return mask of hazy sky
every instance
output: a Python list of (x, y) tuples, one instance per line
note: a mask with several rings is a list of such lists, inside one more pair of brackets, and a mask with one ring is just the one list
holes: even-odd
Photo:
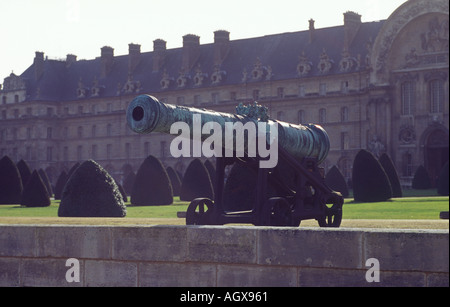
[(253, 0), (52, 0), (0, 0), (0, 84), (13, 70), (18, 76), (32, 64), (35, 51), (41, 51), (51, 59), (59, 58), (64, 59), (67, 54), (75, 54), (80, 59), (92, 59), (100, 55), (100, 48), (106, 45), (113, 47), (115, 55), (123, 55), (128, 53), (128, 43), (140, 43), (142, 52), (153, 51), (153, 40), (160, 38), (166, 40), (168, 49), (182, 46), (182, 36), (189, 33), (199, 35), (201, 44), (213, 42), (213, 32), (220, 29), (229, 31), (231, 40), (261, 36), (278, 33), (307, 30), (310, 17), (314, 19), (316, 28), (343, 25), (343, 12), (352, 11), (361, 14), (363, 22), (385, 19), (406, 0)]

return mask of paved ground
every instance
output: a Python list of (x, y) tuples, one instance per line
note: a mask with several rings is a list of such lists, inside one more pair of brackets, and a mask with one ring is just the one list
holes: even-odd
[[(28, 218), (10, 217), (0, 217), (0, 224), (58, 224), (81, 225), (152, 225), (156, 224), (169, 225), (185, 225), (185, 219), (181, 218), (172, 218), (168, 219), (158, 218), (63, 218), (57, 217), (53, 218), (49, 217), (32, 217)], [(386, 228), (409, 229), (449, 229), (449, 220), (378, 220), (348, 219), (342, 221), (341, 227), (358, 228)], [(306, 220), (301, 223), (300, 227), (318, 227), (316, 220)]]

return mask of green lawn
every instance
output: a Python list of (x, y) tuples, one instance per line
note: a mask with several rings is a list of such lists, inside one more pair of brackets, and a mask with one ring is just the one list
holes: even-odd
[[(431, 196), (425, 197), (413, 197), (395, 198), (385, 202), (367, 203), (356, 203), (350, 198), (345, 200), (343, 211), (343, 219), (439, 219), (439, 212), (449, 210), (449, 197)], [(175, 218), (178, 211), (185, 211), (189, 202), (181, 202), (177, 196), (172, 205), (164, 206), (133, 206), (127, 203), (127, 218)], [(59, 201), (52, 201), (51, 206), (39, 208), (29, 208), (18, 205), (0, 205), (0, 217), (57, 217)]]

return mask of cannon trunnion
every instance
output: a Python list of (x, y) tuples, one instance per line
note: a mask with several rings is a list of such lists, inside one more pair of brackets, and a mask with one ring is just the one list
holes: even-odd
[[(176, 122), (184, 122), (191, 128), (194, 124), (193, 115), (201, 115), (202, 123), (211, 122), (218, 123), (224, 130), (227, 123), (252, 122), (256, 125), (261, 122), (276, 126), (278, 131), (276, 142), (270, 139), (269, 129), (257, 132), (264, 135), (264, 142), (277, 146), (278, 164), (271, 168), (261, 168), (261, 162), (268, 159), (257, 154), (252, 156), (245, 147), (244, 153), (228, 155), (223, 154), (227, 148), (222, 148), (222, 154), (216, 155), (216, 173), (214, 185), (214, 199), (198, 198), (191, 201), (186, 212), (186, 225), (220, 225), (232, 223), (240, 223), (267, 226), (299, 226), (302, 220), (316, 219), (321, 227), (339, 227), (342, 219), (343, 198), (341, 194), (332, 190), (325, 184), (323, 170), (319, 165), (326, 157), (330, 146), (328, 136), (321, 126), (313, 125), (294, 125), (268, 119), (264, 109), (254, 105), (247, 108), (239, 104), (238, 115), (165, 104), (148, 95), (142, 95), (135, 98), (127, 108), (127, 123), (132, 130), (139, 133), (161, 132), (169, 134), (171, 125)], [(253, 202), (249, 208), (229, 211), (224, 205), (225, 168), (236, 163), (248, 170), (256, 177), (256, 187), (248, 193), (254, 193)], [(203, 141), (208, 136), (201, 136)]]

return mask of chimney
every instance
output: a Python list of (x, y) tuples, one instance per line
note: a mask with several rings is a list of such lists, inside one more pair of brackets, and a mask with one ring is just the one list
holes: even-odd
[(43, 75), (44, 69), (44, 54), (45, 53), (36, 51), (35, 53), (34, 64), (35, 76), (35, 80), (39, 80), (42, 75)]
[(189, 70), (193, 67), (199, 56), (199, 45), (200, 47), (199, 39), (200, 37), (196, 35), (190, 34), (186, 34), (188, 35), (183, 36), (183, 44), (182, 63), (182, 67), (185, 71)]
[(316, 22), (311, 18), (309, 21), (309, 43), (312, 43), (314, 40), (315, 34), (314, 36), (315, 30), (314, 23)]
[(77, 61), (77, 57), (76, 55), (68, 54), (67, 53), (66, 60), (66, 67), (70, 67), (71, 65)]
[(155, 72), (159, 71), (162, 67), (164, 63), (165, 56), (166, 50), (166, 41), (165, 41), (161, 39), (157, 39), (153, 41), (154, 45), (153, 50), (153, 71)]
[(142, 47), (138, 44), (131, 44), (133, 43), (129, 44), (129, 53), (128, 72), (131, 73), (132, 73), (138, 65), (140, 60), (141, 48)]
[(230, 32), (223, 30), (219, 30), (214, 32), (214, 64), (216, 65), (220, 65), (224, 60), (228, 54), (229, 50), (229, 43), (230, 39), (229, 36)]
[(343, 14), (344, 16), (344, 47), (348, 50), (352, 42), (358, 31), (361, 24), (361, 15), (351, 11), (348, 11)]
[(105, 46), (101, 48), (101, 74), (100, 72), (101, 78), (102, 78), (106, 77), (112, 69), (112, 68), (114, 61), (114, 51), (113, 47)]

